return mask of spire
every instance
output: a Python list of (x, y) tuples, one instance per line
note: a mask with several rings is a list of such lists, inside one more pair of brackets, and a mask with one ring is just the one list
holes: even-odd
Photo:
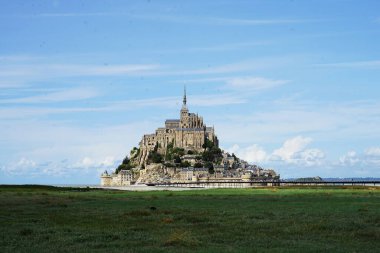
[(182, 116), (186, 116), (188, 113), (188, 109), (186, 104), (187, 100), (186, 95), (186, 87), (185, 85), (184, 89), (183, 104), (181, 110), (181, 118), (182, 120)]
[(183, 105), (186, 106), (187, 99), (186, 96), (186, 86), (184, 86), (184, 94), (183, 101)]

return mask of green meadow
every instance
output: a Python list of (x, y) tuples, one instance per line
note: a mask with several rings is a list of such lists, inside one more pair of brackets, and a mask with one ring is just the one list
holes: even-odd
[(252, 189), (217, 189), (174, 192), (169, 191), (134, 192), (110, 190), (47, 187), (41, 186), (0, 186), (0, 252), (217, 252), (380, 252), (380, 189), (372, 187), (309, 187), (260, 188)]

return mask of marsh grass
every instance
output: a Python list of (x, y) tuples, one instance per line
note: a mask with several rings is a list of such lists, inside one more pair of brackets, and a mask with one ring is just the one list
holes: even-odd
[(178, 230), (171, 232), (168, 237), (165, 241), (163, 245), (166, 246), (181, 246), (192, 247), (197, 245), (198, 243), (196, 237), (193, 236), (189, 231), (183, 230)]
[(372, 187), (323, 187), (301, 188), (297, 187), (244, 189), (219, 189), (176, 192), (132, 192), (50, 187), (44, 186), (2, 186), (0, 190), (0, 252), (346, 252), (377, 252), (380, 245), (380, 189)]

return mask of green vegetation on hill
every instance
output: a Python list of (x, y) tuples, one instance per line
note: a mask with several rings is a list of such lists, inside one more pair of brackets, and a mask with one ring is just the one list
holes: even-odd
[(216, 147), (211, 147), (213, 148), (208, 148), (201, 154), (202, 156), (202, 160), (205, 162), (216, 162), (220, 161), (222, 157), (222, 153), (221, 149)]
[(177, 192), (160, 191), (156, 192), (135, 192), (38, 186), (0, 186), (0, 252), (237, 252), (378, 252), (380, 245), (380, 189), (363, 187), (349, 188), (304, 188), (214, 189)]
[(119, 165), (115, 171), (115, 173), (118, 173), (122, 170), (129, 170), (133, 168), (132, 163), (131, 165), (131, 161), (127, 155), (123, 160), (121, 165)]
[(166, 150), (165, 159), (166, 162), (171, 163), (173, 160), (174, 162), (174, 164), (172, 163), (173, 166), (175, 166), (175, 164), (180, 164), (181, 162), (181, 161), (180, 157), (184, 155), (185, 155), (185, 151), (183, 148), (173, 147), (173, 143), (171, 143), (167, 146)]
[(156, 151), (153, 151), (149, 153), (148, 160), (148, 164), (153, 163), (162, 163), (163, 161), (163, 156)]
[[(188, 167), (192, 165), (187, 161), (182, 161), (181, 157), (185, 155), (195, 155), (197, 160), (198, 160), (194, 167), (199, 168), (203, 167), (208, 168), (210, 173), (214, 173), (214, 164), (219, 164), (222, 160), (222, 150), (216, 146), (212, 141), (206, 139), (206, 141), (203, 145), (204, 151), (199, 153), (194, 150), (186, 150), (182, 148), (174, 147), (173, 143), (168, 144), (164, 155), (159, 152), (159, 145), (157, 144), (153, 150), (149, 154), (147, 160), (147, 164), (156, 163), (161, 163), (168, 167)], [(135, 167), (134, 158), (138, 157), (141, 150), (135, 147), (130, 151), (130, 157), (126, 156), (121, 164), (116, 168), (115, 173), (118, 173), (122, 170), (129, 170)], [(233, 156), (237, 159), (234, 153)]]

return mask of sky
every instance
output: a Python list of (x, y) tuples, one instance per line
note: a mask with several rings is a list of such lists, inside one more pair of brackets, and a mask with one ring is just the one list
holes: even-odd
[(184, 86), (186, 85), (189, 111), (201, 114), (206, 124), (214, 127), (220, 141), (221, 148), (250, 162), (266, 168), (274, 168), (284, 179), (313, 176), (330, 177), (380, 177), (380, 2), (376, 0), (325, 0), (175, 1), (96, 1), (65, 0), (37, 1), (0, 1), (0, 184), (99, 184), (99, 174), (105, 170), (112, 171), (146, 133), (153, 133), (156, 128), (164, 126), (165, 119), (179, 118)]

